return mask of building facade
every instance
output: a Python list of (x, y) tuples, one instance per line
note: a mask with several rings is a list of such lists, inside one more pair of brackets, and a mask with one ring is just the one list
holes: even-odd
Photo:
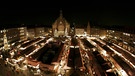
[(29, 39), (34, 39), (36, 35), (35, 34), (35, 28), (29, 28), (27, 32), (27, 35)]
[(106, 29), (93, 27), (90, 29), (90, 36), (93, 37), (102, 37), (107, 35)]
[(10, 46), (10, 43), (20, 40), (28, 39), (27, 38), (27, 33), (26, 35), (27, 29), (26, 27), (18, 27), (20, 28), (15, 28), (5, 29), (5, 34), (3, 30), (0, 30), (0, 46), (3, 46), (4, 44), (3, 40), (4, 42), (4, 37), (6, 33), (7, 42)]
[(27, 27), (22, 27), (18, 28), (20, 31), (20, 39), (22, 40), (26, 40), (27, 38)]
[(37, 27), (39, 28), (35, 28), (35, 36), (37, 37), (46, 35), (45, 34), (45, 33), (44, 29), (45, 31), (44, 27)]
[(63, 18), (62, 11), (60, 11), (60, 15), (52, 25), (52, 32), (54, 37), (64, 36), (68, 36), (70, 31), (70, 25), (64, 17)]

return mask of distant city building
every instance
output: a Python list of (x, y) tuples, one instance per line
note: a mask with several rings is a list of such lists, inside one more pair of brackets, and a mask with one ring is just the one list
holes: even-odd
[(32, 28), (27, 28), (27, 35), (29, 39), (33, 39), (33, 38), (41, 36), (52, 36), (52, 28), (50, 27), (36, 27)]
[(52, 25), (52, 32), (54, 37), (63, 36), (65, 36), (69, 35), (70, 29), (70, 25), (64, 17), (63, 18), (62, 11), (60, 11), (60, 15)]
[(35, 28), (35, 36), (37, 37), (46, 35), (45, 34), (45, 33), (44, 29), (45, 31), (44, 27), (39, 27)]
[[(5, 29), (6, 32), (7, 42), (9, 45), (14, 42), (20, 40), (27, 39), (27, 33), (26, 35), (27, 28), (25, 27), (21, 27), (19, 28), (15, 28)], [(4, 42), (3, 35), (3, 30), (0, 30), (0, 46), (4, 46), (3, 40)]]
[(21, 27), (17, 29), (20, 29), (20, 40), (26, 40), (27, 38), (27, 27)]
[(35, 28), (30, 28), (28, 29), (27, 30), (28, 35), (27, 33), (27, 35), (29, 39), (33, 39), (35, 36)]
[(95, 37), (100, 37), (108, 35), (106, 33), (106, 29), (100, 28), (92, 27), (90, 31), (90, 33), (91, 31), (90, 36)]
[(52, 36), (52, 27), (46, 27), (44, 28), (45, 36)]
[(75, 28), (75, 34), (78, 36), (84, 35), (85, 30), (82, 28)]
[(86, 26), (82, 25), (80, 25), (76, 24), (75, 27), (75, 35), (78, 36), (83, 36), (86, 32)]

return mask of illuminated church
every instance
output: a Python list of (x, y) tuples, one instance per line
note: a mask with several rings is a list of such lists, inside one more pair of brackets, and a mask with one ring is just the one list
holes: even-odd
[(55, 21), (52, 25), (52, 30), (54, 38), (55, 37), (64, 36), (68, 36), (69, 35), (70, 25), (63, 16), (62, 11), (60, 11), (60, 15)]

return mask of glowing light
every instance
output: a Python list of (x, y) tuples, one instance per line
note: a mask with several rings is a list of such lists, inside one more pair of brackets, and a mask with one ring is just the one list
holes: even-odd
[(70, 48), (74, 48), (74, 46), (70, 46)]
[(122, 75), (123, 76), (128, 76), (126, 72), (124, 70), (120, 70), (120, 71)]
[(135, 44), (135, 42), (132, 43)]
[(54, 71), (55, 70), (58, 68), (58, 64), (57, 63), (54, 67)]
[(49, 38), (46, 42), (45, 44), (50, 43), (48, 42), (55, 40), (53, 38)]
[(62, 76), (60, 73), (58, 76)]
[(28, 57), (37, 52), (40, 48), (38, 48), (36, 49), (29, 54), (24, 57)]
[(116, 39), (117, 39), (117, 37), (113, 37)]
[(105, 56), (109, 56), (108, 55), (105, 50), (102, 50), (102, 54)]
[(75, 48), (79, 48), (79, 46), (75, 46)]
[(22, 50), (27, 49), (22, 47), (19, 49)]
[(127, 42), (123, 42), (125, 44), (129, 44)]
[(109, 69), (107, 70), (105, 71), (107, 72), (113, 72), (113, 69)]
[(106, 38), (106, 36), (101, 36), (103, 37), (99, 37), (102, 39)]

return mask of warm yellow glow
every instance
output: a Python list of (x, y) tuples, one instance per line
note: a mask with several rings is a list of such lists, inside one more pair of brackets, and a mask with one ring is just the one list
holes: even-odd
[(54, 67), (54, 71), (55, 70), (58, 68), (58, 64), (57, 63)]
[(109, 56), (108, 55), (105, 50), (102, 50), (102, 54), (105, 56)]
[(113, 72), (113, 69), (109, 69), (107, 70), (105, 71), (107, 72)]
[(120, 70), (120, 71), (122, 75), (123, 76), (128, 76), (126, 72), (124, 70)]
[(106, 36), (101, 36), (103, 37), (99, 37), (102, 39), (106, 38)]

